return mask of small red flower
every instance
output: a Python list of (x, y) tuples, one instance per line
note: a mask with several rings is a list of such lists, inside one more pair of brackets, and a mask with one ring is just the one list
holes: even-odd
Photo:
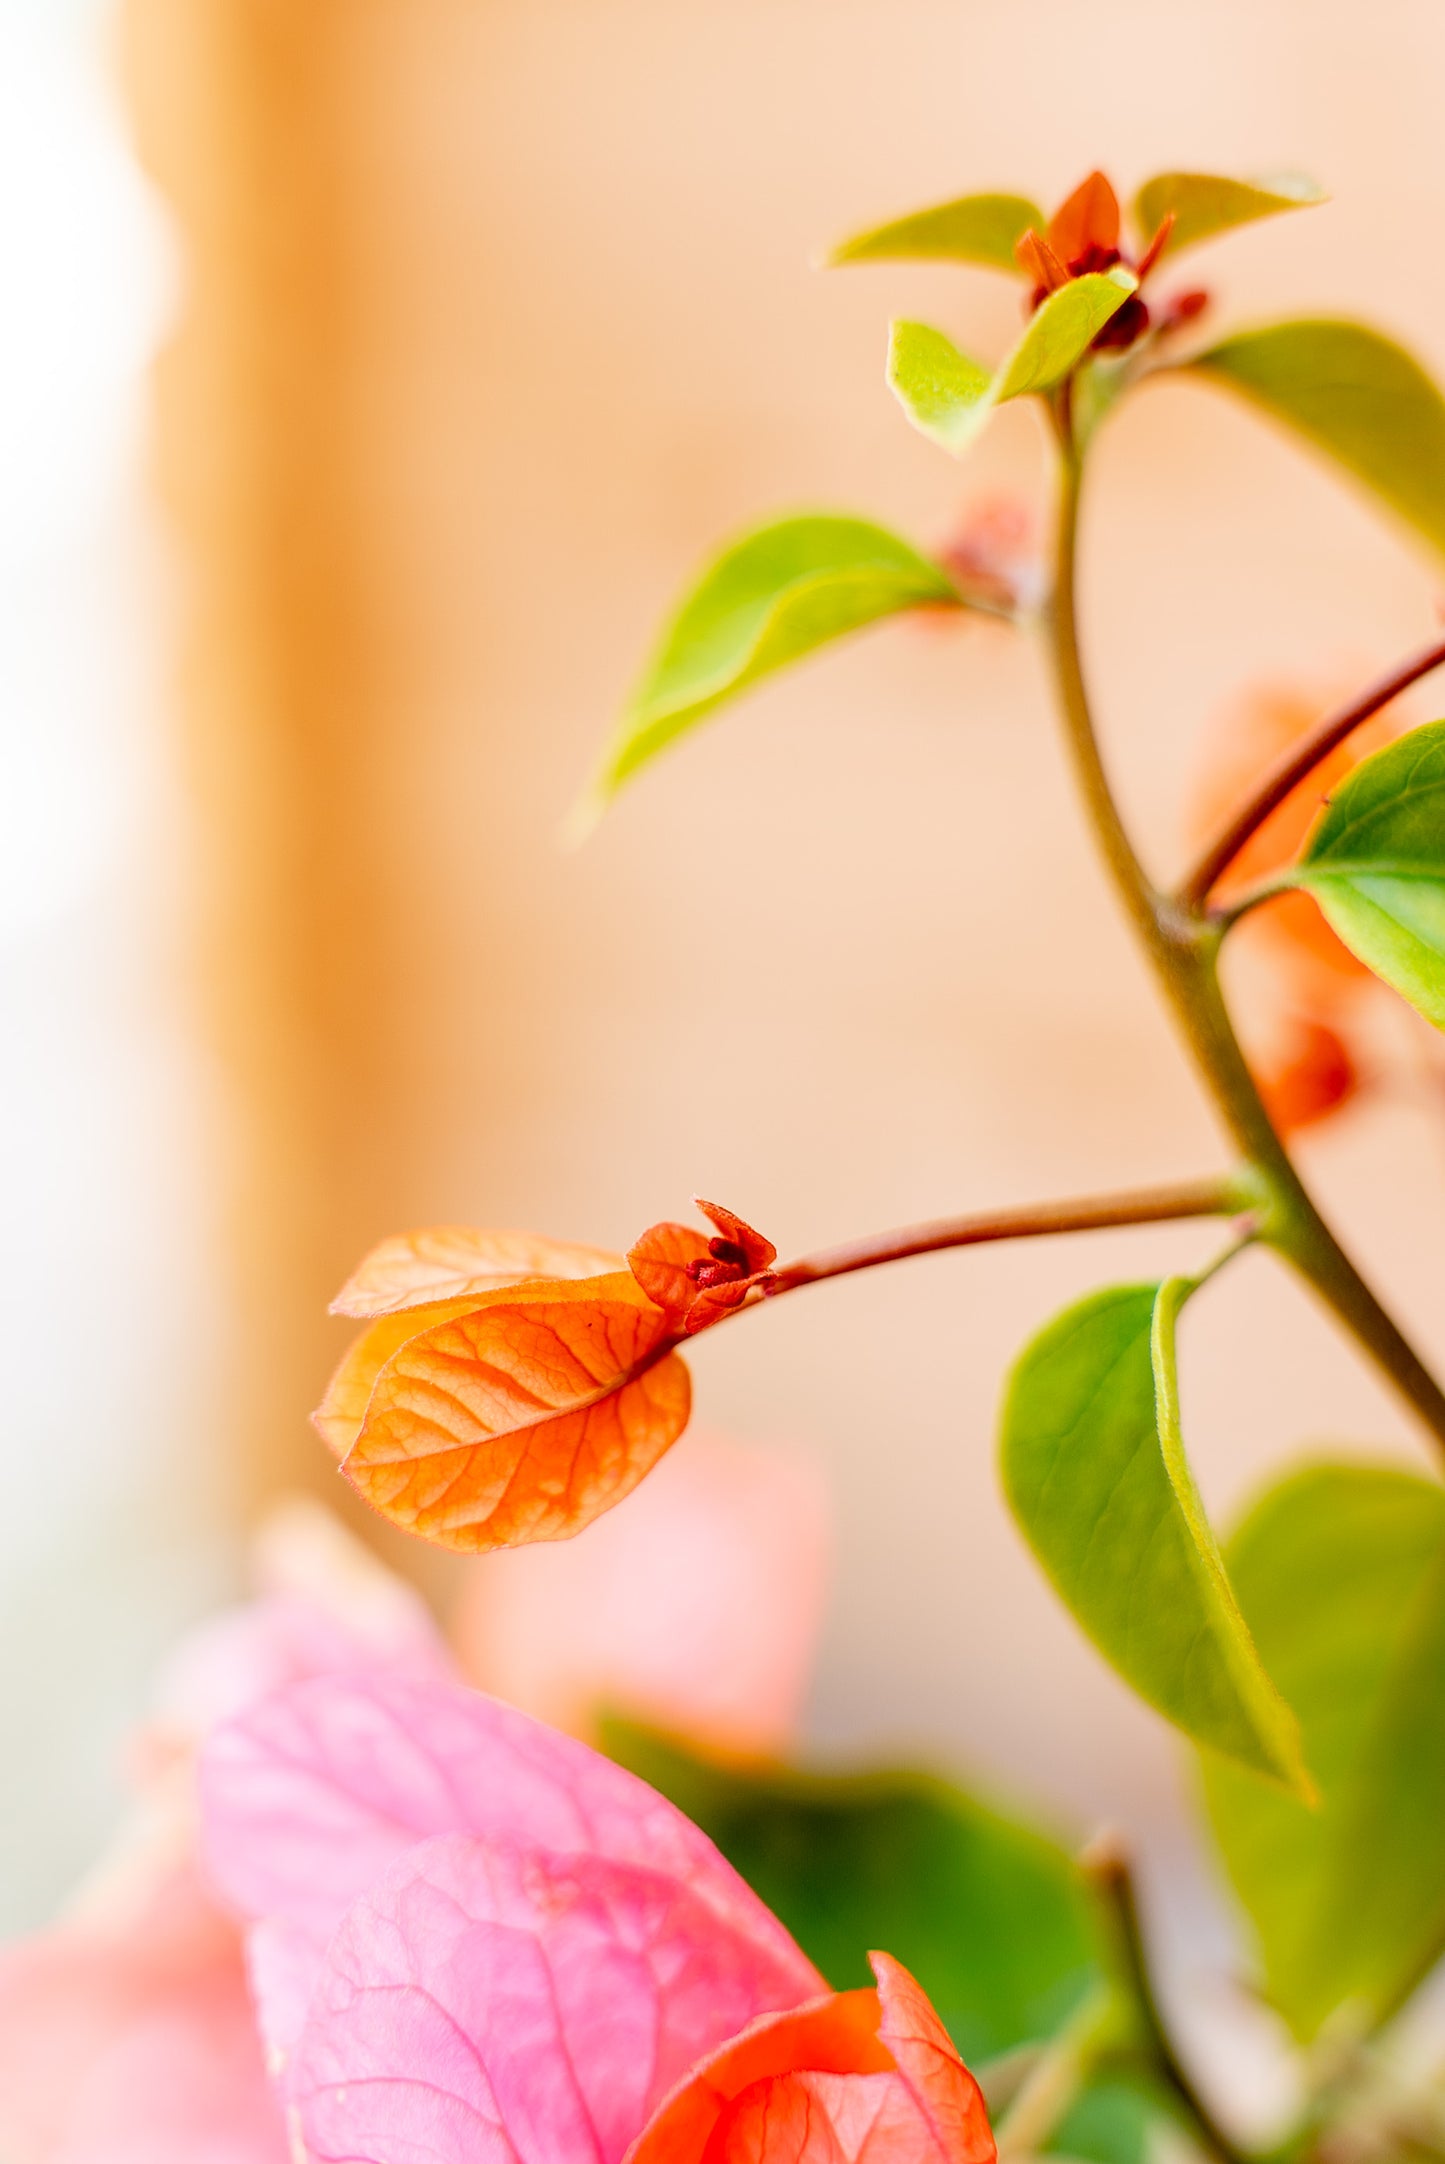
[(966, 509), (953, 533), (937, 552), (938, 559), (966, 596), (1012, 610), (1037, 607), (1044, 598), (1047, 580), (1038, 543), (1037, 522), (1031, 508), (1015, 494), (1001, 493), (981, 498)]
[(628, 1253), (628, 1265), (645, 1294), (665, 1314), (670, 1328), (692, 1336), (741, 1304), (754, 1288), (766, 1288), (771, 1280), (777, 1249), (747, 1223), (722, 1206), (695, 1197), (697, 1207), (716, 1229), (711, 1240), (692, 1227), (667, 1220), (649, 1228)]
[(1272, 1122), (1279, 1132), (1287, 1135), (1324, 1120), (1359, 1093), (1362, 1081), (1346, 1043), (1335, 1029), (1315, 1019), (1300, 1017), (1291, 1022), (1285, 1047), (1279, 1057), (1254, 1069), (1256, 1083)]
[[(1032, 281), (1031, 310), (1074, 279), (1122, 265), (1136, 273), (1140, 288), (1164, 252), (1174, 225), (1174, 213), (1169, 211), (1135, 256), (1124, 245), (1120, 207), (1114, 189), (1103, 172), (1094, 171), (1078, 186), (1051, 218), (1043, 236), (1030, 227), (1017, 242), (1014, 255)], [(1095, 349), (1123, 351), (1133, 345), (1151, 326), (1150, 309), (1138, 291), (1119, 308), (1093, 340)], [(1157, 328), (1172, 328), (1199, 312), (1205, 301), (1203, 293), (1190, 293), (1169, 304)]]

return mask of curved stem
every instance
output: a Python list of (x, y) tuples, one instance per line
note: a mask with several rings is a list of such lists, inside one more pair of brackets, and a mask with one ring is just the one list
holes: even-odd
[(774, 1272), (765, 1290), (770, 1297), (810, 1284), (925, 1253), (1016, 1239), (1186, 1219), (1242, 1214), (1253, 1207), (1257, 1198), (1246, 1182), (1217, 1178), (1095, 1197), (1038, 1204), (935, 1221), (863, 1239), (801, 1259)]
[(1062, 713), (1076, 777), (1113, 881), (1217, 1111), (1265, 1197), (1258, 1230), (1313, 1285), (1410, 1404), (1445, 1453), (1445, 1393), (1361, 1277), (1318, 1212), (1265, 1110), (1225, 1009), (1216, 971), (1221, 928), (1154, 889), (1138, 860), (1114, 802), (1097, 744), (1080, 654), (1075, 575), (1082, 466), (1065, 401), (1055, 409), (1061, 457), (1061, 481), (1054, 589), (1045, 619)]
[(1299, 744), (1282, 756), (1257, 785), (1252, 795), (1206, 847), (1178, 890), (1176, 899), (1186, 910), (1200, 907), (1255, 833), (1294, 789), (1350, 734), (1418, 680), (1445, 663), (1445, 637), (1440, 637), (1366, 688), (1356, 698), (1320, 722)]
[(1099, 1894), (1115, 1943), (1119, 1965), (1144, 2030), (1144, 2039), (1153, 2065), (1199, 2135), (1204, 2147), (1224, 2164), (1240, 2164), (1248, 2154), (1222, 2128), (1177, 2055), (1160, 2007), (1146, 1953), (1132, 1874), (1127, 1859), (1112, 1843), (1101, 1842), (1081, 1858), (1081, 1867)]

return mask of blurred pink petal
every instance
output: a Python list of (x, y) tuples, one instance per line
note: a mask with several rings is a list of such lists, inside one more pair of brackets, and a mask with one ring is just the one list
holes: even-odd
[(187, 1866), (176, 1866), (125, 1910), (100, 1920), (75, 1920), (0, 1953), (0, 2155), (19, 2164), (286, 2164), (288, 2152), (280, 2111), (264, 2073), (235, 1924), (218, 1912)]
[(815, 1972), (788, 1935), (701, 1832), (653, 1790), (586, 1747), (493, 1700), (459, 1686), (353, 1676), (315, 1679), (279, 1692), (215, 1734), (202, 1759), (201, 1782), (204, 1850), (216, 1884), (246, 1917), (283, 1930), (279, 1965), (259, 1953), (252, 1971), (268, 2041), (283, 2052), (295, 2039), (294, 2014), (345, 1911), (405, 1849), (432, 1835), (465, 1832), (492, 1841), (520, 1841), (541, 1850), (643, 1864), (687, 1886), (729, 1928), (747, 1928), (793, 1966), (799, 1998), (820, 1987)]
[(161, 1672), (152, 1724), (142, 1745), (155, 1758), (196, 1746), (212, 1727), (286, 1684), (316, 1675), (374, 1669), (438, 1679), (454, 1673), (454, 1664), (420, 1595), (384, 1567), (327, 1509), (305, 1497), (287, 1499), (267, 1514), (253, 1544), (252, 1567), (259, 1597), (210, 1619), (188, 1635)]
[(395, 2164), (472, 2164), (482, 2158), (529, 2164), (616, 2164), (657, 2103), (695, 2061), (760, 2013), (793, 2005), (812, 1977), (760, 1907), (734, 1904), (728, 1918), (665, 1873), (585, 1855), (558, 1857), (502, 1842), (453, 1837), (415, 1847), (353, 1907), (330, 1950), (290, 2088), (307, 2148), (317, 2158)]
[(794, 1737), (816, 1658), (828, 1572), (828, 1522), (823, 1484), (808, 1468), (766, 1453), (692, 1437), (686, 1449), (667, 1456), (623, 1510), (606, 1515), (571, 1542), (501, 1552), (471, 1572), (454, 1633), (460, 1660), (477, 1682), (551, 1723), (586, 1735), (599, 1707), (611, 1706), (728, 1751), (757, 1755), (781, 1754)]

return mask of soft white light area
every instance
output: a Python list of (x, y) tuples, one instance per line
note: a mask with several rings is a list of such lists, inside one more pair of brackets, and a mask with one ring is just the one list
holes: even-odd
[(0, 1722), (8, 1772), (0, 1796), (0, 1929), (37, 1919), (84, 1866), (122, 1802), (121, 1752), (155, 1648), (216, 1578), (217, 1485), (202, 1431), (202, 1384), (214, 1338), (201, 1122), (204, 1077), (188, 1036), (180, 986), (185, 869), (164, 699), (165, 578), (144, 492), (146, 368), (170, 313), (176, 276), (162, 218), (131, 158), (109, 69), (104, 10), (94, 5), (14, 5), (0, 11), (0, 259), (5, 263), (6, 321), (0, 344), (0, 737), (6, 811), (0, 861), (0, 991), (5, 1013), (0, 1171), (6, 1206), (0, 1296), (6, 1321), (5, 1421), (0, 1426)]

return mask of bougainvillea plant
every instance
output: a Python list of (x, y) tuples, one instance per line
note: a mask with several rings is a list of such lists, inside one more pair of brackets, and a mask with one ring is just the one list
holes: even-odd
[[(1208, 294), (1178, 272), (1200, 243), (1322, 200), (1311, 184), (1169, 172), (1145, 184), (1125, 215), (1107, 178), (1093, 173), (1051, 217), (1015, 195), (968, 196), (858, 234), (833, 251), (835, 265), (911, 259), (982, 267), (1020, 281), (1020, 334), (997, 365), (978, 362), (929, 324), (892, 324), (886, 381), (909, 423), (955, 459), (965, 456), (999, 404), (1033, 399), (1053, 450), (1052, 561), (1031, 565), (1003, 520), (934, 555), (853, 514), (791, 516), (749, 532), (713, 561), (670, 621), (577, 817), (583, 829), (658, 755), (763, 677), (862, 627), (911, 611), (984, 612), (1043, 642), (1079, 800), (1147, 967), (1216, 1109), (1230, 1152), (1226, 1169), (1175, 1185), (946, 1219), (790, 1261), (731, 1209), (700, 1201), (703, 1223), (654, 1224), (625, 1256), (454, 1228), (391, 1239), (365, 1261), (336, 1304), (365, 1323), (317, 1418), (355, 1490), (399, 1526), (458, 1550), (568, 1537), (625, 1499), (688, 1424), (687, 1341), (820, 1281), (942, 1248), (1179, 1219), (1219, 1220), (1218, 1250), (1191, 1276), (1105, 1286), (1047, 1323), (1019, 1355), (1002, 1397), (999, 1470), (1009, 1505), (1053, 1590), (1106, 1661), (1198, 1750), (1209, 1822), (1255, 1938), (1255, 1987), (1298, 2046), (1300, 2110), (1270, 2156), (1445, 2155), (1445, 2082), (1396, 2062), (1392, 2025), (1445, 1954), (1445, 1489), (1410, 1470), (1340, 1458), (1306, 1465), (1266, 1490), (1223, 1546), (1205, 1516), (1186, 1448), (1175, 1341), (1200, 1284), (1250, 1245), (1270, 1251), (1312, 1289), (1445, 1452), (1445, 1392), (1318, 1210), (1291, 1156), (1290, 1137), (1362, 1087), (1348, 1003), (1373, 981), (1445, 1029), (1445, 722), (1404, 728), (1390, 702), (1445, 661), (1441, 637), (1328, 711), (1279, 689), (1255, 698), (1252, 742), (1215, 760), (1212, 823), (1178, 885), (1160, 889), (1143, 868), (1100, 757), (1075, 596), (1081, 496), (1099, 430), (1140, 384), (1160, 374), (1233, 393), (1341, 471), (1416, 538), (1445, 550), (1445, 398), (1391, 339), (1348, 319), (1294, 319), (1211, 337)], [(1125, 1856), (1111, 1850), (1072, 1861), (1028, 1831), (923, 1783), (854, 1784), (725, 1768), (656, 1735), (617, 1727), (611, 1745), (708, 1829), (836, 1987), (864, 1986), (870, 1945), (907, 1961), (983, 2079), (1003, 2147), (1135, 2160), (1162, 2126), (1217, 2160), (1249, 2154), (1231, 2098), (1202, 2096), (1161, 2018)], [(707, 2158), (952, 2155), (904, 2132), (883, 2142), (800, 2120), (716, 2138)], [(1247, 1056), (1220, 987), (1221, 951), (1259, 935), (1282, 966), (1272, 1049)], [(703, 2155), (659, 2132), (639, 2155)]]
[[(886, 378), (909, 423), (961, 458), (1002, 402), (1035, 400), (1057, 475), (1051, 563), (1032, 564), (1008, 519), (984, 520), (935, 556), (855, 515), (788, 517), (736, 541), (692, 588), (644, 675), (584, 805), (584, 825), (659, 753), (761, 678), (888, 615), (985, 612), (1044, 643), (1080, 801), (1143, 957), (1218, 1113), (1230, 1161), (1186, 1183), (946, 1219), (792, 1260), (723, 1204), (644, 1230), (626, 1256), (539, 1236), (444, 1227), (391, 1238), (364, 1260), (334, 1305), (362, 1324), (315, 1418), (352, 1488), (398, 1527), (465, 1554), (572, 1536), (627, 1499), (688, 1426), (688, 1341), (811, 1285), (944, 1248), (1179, 1220), (1218, 1221), (1219, 1242), (1194, 1275), (1104, 1287), (1047, 1323), (1019, 1355), (1002, 1400), (999, 1471), (1010, 1506), (1056, 1595), (1105, 1660), (1197, 1751), (1209, 1822), (1254, 1937), (1254, 1988), (1291, 2036), (1299, 2080), (1292, 2122), (1254, 2141), (1237, 2097), (1202, 2093), (1161, 2012), (1125, 1852), (1097, 1844), (1077, 1860), (1030, 1828), (920, 1775), (831, 1778), (729, 1758), (614, 1720), (604, 1755), (468, 1688), (410, 1610), (264, 1625), (265, 1657), (204, 1723), (199, 1824), (169, 1876), (146, 1879), (144, 1974), (89, 1926), (11, 1966), (11, 2000), (30, 2009), (22, 2070), (38, 2084), (28, 2156), (84, 2164), (332, 2164), (979, 2164), (1036, 2153), (1135, 2164), (1160, 2142), (1219, 2164), (1336, 2164), (1445, 2156), (1445, 2073), (1399, 2038), (1445, 1951), (1445, 1487), (1377, 1460), (1311, 1462), (1266, 1489), (1222, 1546), (1203, 1509), (1186, 1448), (1175, 1341), (1199, 1286), (1252, 1245), (1302, 1277), (1445, 1453), (1443, 1389), (1319, 1213), (1291, 1155), (1291, 1137), (1371, 1083), (1357, 1005), (1371, 985), (1445, 1029), (1445, 721), (1406, 728), (1392, 702), (1445, 661), (1442, 636), (1333, 708), (1288, 687), (1245, 697), (1243, 736), (1217, 748), (1195, 860), (1173, 889), (1155, 886), (1120, 815), (1098, 748), (1075, 601), (1081, 491), (1099, 430), (1139, 384), (1162, 373), (1236, 394), (1339, 468), (1418, 538), (1445, 551), (1445, 399), (1408, 354), (1369, 327), (1320, 317), (1211, 337), (1206, 293), (1176, 274), (1184, 255), (1235, 227), (1317, 203), (1313, 186), (1169, 172), (1144, 185), (1126, 217), (1096, 172), (1050, 217), (1020, 196), (969, 196), (861, 233), (833, 252), (836, 264), (916, 259), (982, 267), (1020, 281), (1020, 335), (992, 368), (923, 323), (893, 324)], [(1237, 1028), (1219, 984), (1229, 941), (1267, 946), (1281, 1002), (1266, 1044)], [(62, 2091), (105, 2041), (79, 2134)], [(59, 2031), (42, 2018), (45, 1991), (75, 2000)]]

